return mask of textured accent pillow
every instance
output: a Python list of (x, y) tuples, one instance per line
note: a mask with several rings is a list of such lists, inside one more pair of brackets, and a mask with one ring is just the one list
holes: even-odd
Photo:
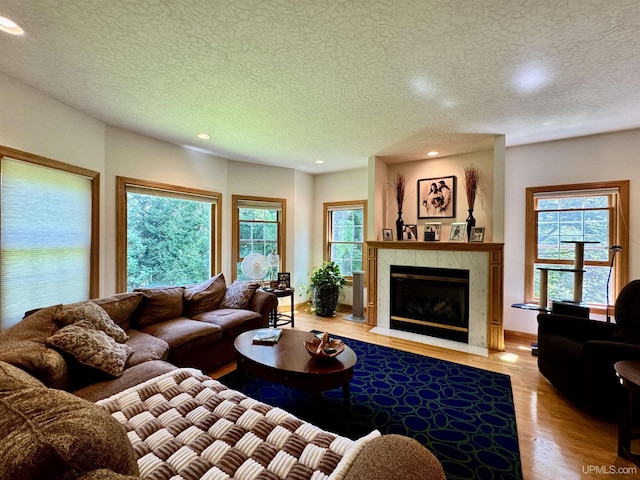
[(236, 280), (228, 288), (221, 304), (221, 308), (227, 308), (248, 309), (252, 297), (259, 285), (256, 283), (244, 282)]
[(103, 331), (119, 343), (123, 343), (129, 338), (125, 331), (115, 323), (104, 309), (92, 301), (71, 304), (64, 305), (56, 311), (53, 320), (58, 326), (62, 328), (76, 323), (82, 320), (88, 321), (97, 329)]
[(221, 273), (198, 285), (186, 287), (184, 293), (184, 307), (183, 314), (188, 317), (192, 317), (198, 314), (218, 309), (226, 293), (226, 282), (223, 274)]
[(96, 329), (89, 321), (81, 320), (60, 330), (45, 340), (47, 344), (60, 350), (70, 355), (81, 364), (94, 368), (114, 377), (122, 376), (126, 361), (133, 351), (128, 345), (118, 343), (103, 331)]
[(138, 308), (134, 314), (135, 319), (134, 324), (134, 328), (142, 329), (150, 325), (179, 317), (181, 316), (183, 308), (183, 297), (184, 287), (168, 287), (162, 288), (135, 289), (136, 292), (142, 292), (143, 296), (142, 300)]

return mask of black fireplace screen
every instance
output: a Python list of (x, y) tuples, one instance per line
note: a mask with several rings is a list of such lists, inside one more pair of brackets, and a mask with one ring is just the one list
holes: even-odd
[(416, 333), (462, 342), (468, 343), (469, 309), (469, 270), (391, 265), (391, 328)]

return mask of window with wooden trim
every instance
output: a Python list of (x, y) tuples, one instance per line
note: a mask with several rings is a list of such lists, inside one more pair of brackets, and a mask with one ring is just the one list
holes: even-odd
[(221, 193), (121, 177), (117, 177), (117, 291), (130, 291), (136, 288), (193, 284), (202, 282), (220, 270), (220, 207)]
[(282, 271), (286, 262), (286, 252), (284, 234), (286, 230), (286, 199), (232, 195), (233, 234), (232, 253), (234, 258), (232, 265), (234, 279), (249, 280), (242, 272), (242, 262), (249, 254), (254, 253), (262, 254), (266, 257), (273, 253), (279, 256), (279, 264), (273, 270)]
[(325, 260), (333, 261), (339, 265), (342, 275), (348, 279), (352, 278), (354, 271), (361, 271), (363, 267), (363, 255), (364, 233), (366, 222), (366, 201), (333, 202), (324, 203), (324, 214)]
[(1, 329), (6, 328), (18, 322), (28, 310), (53, 304), (77, 302), (98, 296), (99, 173), (46, 158), (0, 146), (1, 195), (0, 202), (1, 241), (0, 262), (1, 290)]
[[(583, 302), (587, 303), (593, 313), (606, 313), (606, 304), (613, 304), (618, 292), (628, 281), (628, 255), (629, 235), (628, 231), (629, 181), (615, 181), (526, 188), (526, 226), (525, 297), (527, 303), (538, 303), (540, 291), (540, 268), (553, 269), (548, 272), (548, 299), (553, 300), (573, 300), (574, 277), (571, 269), (574, 263), (575, 245), (568, 242), (577, 241), (596, 242), (585, 244), (584, 263)], [(618, 244), (623, 250), (616, 257), (609, 277), (613, 254), (610, 248)]]

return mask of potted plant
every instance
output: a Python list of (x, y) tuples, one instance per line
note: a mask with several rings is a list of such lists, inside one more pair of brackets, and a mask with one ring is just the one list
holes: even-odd
[(345, 278), (342, 276), (339, 265), (332, 261), (325, 261), (319, 266), (314, 268), (309, 276), (310, 284), (306, 291), (311, 294), (311, 300), (317, 316), (329, 317), (334, 315), (337, 306), (339, 294), (346, 282)]

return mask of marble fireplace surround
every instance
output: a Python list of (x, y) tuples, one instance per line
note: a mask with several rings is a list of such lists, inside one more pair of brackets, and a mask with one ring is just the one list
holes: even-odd
[[(504, 334), (502, 313), (503, 303), (503, 244), (489, 243), (391, 241), (383, 242), (373, 241), (366, 243), (368, 269), (367, 312), (367, 323), (375, 327), (372, 332), (403, 338), (446, 348), (484, 355), (488, 355), (488, 349), (504, 351)], [(390, 265), (419, 266), (439, 268), (451, 268), (469, 270), (469, 344), (390, 329)]]

